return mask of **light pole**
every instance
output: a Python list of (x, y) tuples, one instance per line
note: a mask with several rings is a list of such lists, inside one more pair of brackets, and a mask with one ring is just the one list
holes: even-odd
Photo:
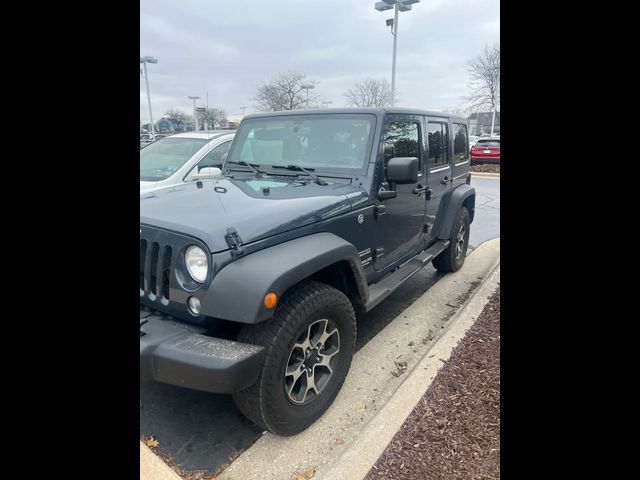
[(242, 110), (242, 118), (244, 117), (245, 113), (244, 113), (247, 108), (246, 106), (240, 106), (242, 107), (238, 107)]
[(306, 101), (307, 107), (308, 109), (309, 99), (309, 89), (311, 89), (315, 88), (315, 85), (311, 84), (307, 84), (305, 85), (300, 85), (301, 88), (306, 90)]
[(194, 106), (194, 111), (195, 131), (198, 131), (198, 121), (196, 111), (196, 100), (201, 98), (197, 96), (188, 96), (188, 98), (193, 100)]
[[(496, 112), (495, 95), (495, 88), (492, 94), (492, 102), (493, 110), (492, 117), (491, 136), (493, 136), (494, 132), (495, 116)], [(490, 68), (493, 70), (498, 70), (498, 72), (499, 72), (500, 68), (499, 66), (495, 66)], [(498, 74), (499, 77), (499, 73), (498, 73)]]
[(384, 0), (375, 3), (375, 10), (382, 12), (394, 8), (394, 19), (387, 19), (386, 24), (392, 28), (392, 34), (394, 37), (393, 48), (391, 94), (391, 106), (395, 105), (395, 83), (396, 61), (397, 42), (398, 30), (398, 16), (399, 12), (404, 12), (412, 9), (411, 5), (419, 2), (421, 0)]
[(146, 65), (149, 63), (157, 64), (158, 60), (154, 57), (150, 56), (146, 56), (144, 57), (140, 57), (140, 63), (142, 63), (144, 68), (144, 74), (146, 86), (147, 95), (148, 99), (148, 103), (150, 118), (152, 133), (152, 139), (156, 140), (155, 139), (155, 129), (152, 114), (152, 110), (150, 98), (150, 93), (149, 89), (147, 69)]

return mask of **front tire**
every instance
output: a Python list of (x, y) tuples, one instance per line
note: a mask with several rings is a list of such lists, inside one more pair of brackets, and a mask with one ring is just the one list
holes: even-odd
[(286, 436), (297, 434), (305, 429), (321, 416), (333, 402), (343, 383), (349, 370), (355, 347), (356, 323), (353, 307), (348, 298), (337, 289), (315, 281), (305, 281), (285, 294), (271, 319), (256, 325), (243, 326), (237, 341), (264, 346), (266, 350), (264, 362), (257, 381), (250, 387), (232, 395), (236, 406), (250, 420), (273, 433)]
[(467, 208), (463, 206), (459, 211), (453, 227), (449, 246), (432, 261), (433, 265), (438, 271), (445, 272), (454, 272), (461, 268), (465, 260), (469, 242), (470, 224), (470, 218)]

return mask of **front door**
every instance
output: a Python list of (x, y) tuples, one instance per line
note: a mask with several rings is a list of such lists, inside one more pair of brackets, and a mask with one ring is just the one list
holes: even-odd
[(452, 181), (451, 152), (448, 118), (426, 117), (427, 146), (428, 150), (427, 159), (427, 182), (428, 190), (426, 206), (426, 215), (425, 222), (428, 227), (429, 237), (435, 237), (438, 232), (439, 225), (442, 215), (438, 214), (443, 200), (446, 200), (451, 190)]
[(416, 183), (395, 185), (397, 197), (381, 201), (384, 214), (378, 217), (376, 248), (374, 253), (375, 263), (375, 270), (379, 271), (393, 266), (414, 255), (422, 248), (425, 242), (424, 226), (425, 210), (425, 194), (413, 193), (420, 182), (424, 183), (424, 164), (423, 160), (424, 148), (421, 117), (412, 115), (391, 115), (386, 118), (384, 133), (382, 137), (384, 161), (384, 173), (389, 159), (396, 157), (417, 157), (419, 161), (419, 174)]

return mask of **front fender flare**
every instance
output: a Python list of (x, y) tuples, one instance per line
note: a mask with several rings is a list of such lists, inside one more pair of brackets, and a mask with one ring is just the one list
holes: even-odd
[(340, 261), (348, 261), (357, 283), (359, 293), (363, 301), (367, 301), (368, 292), (365, 276), (357, 250), (354, 245), (333, 234), (322, 232), (288, 241), (240, 258), (225, 266), (214, 278), (206, 294), (201, 299), (203, 314), (216, 318), (250, 324), (258, 323), (273, 316), (273, 309), (266, 308), (263, 303), (264, 296), (270, 292), (276, 293), (279, 299), (292, 286), (328, 266)]

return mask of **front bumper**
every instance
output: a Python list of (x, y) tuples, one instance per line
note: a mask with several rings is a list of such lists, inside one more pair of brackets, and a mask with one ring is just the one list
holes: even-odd
[(141, 310), (140, 343), (140, 382), (150, 380), (213, 393), (232, 393), (247, 388), (256, 381), (263, 362), (264, 347), (208, 336), (203, 328), (193, 326)]

